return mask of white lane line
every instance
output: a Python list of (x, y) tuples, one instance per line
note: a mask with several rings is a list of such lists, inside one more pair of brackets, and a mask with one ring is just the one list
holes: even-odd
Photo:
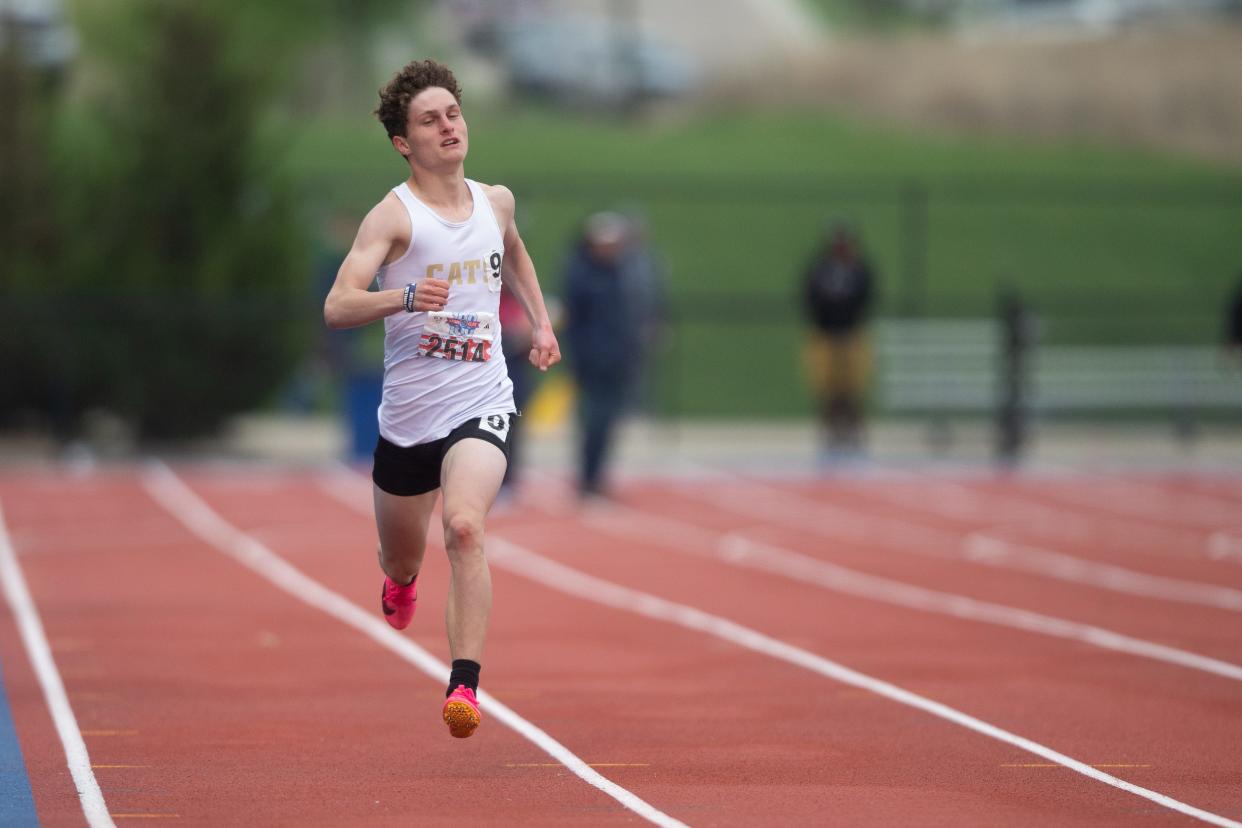
[(1207, 544), (1208, 556), (1214, 560), (1228, 560), (1232, 559), (1242, 561), (1242, 530), (1231, 529), (1214, 533), (1209, 539)]
[[(228, 523), (160, 461), (153, 461), (142, 477), (142, 483), (150, 496), (198, 537), (262, 576), (289, 594), (361, 632), (395, 653), (435, 680), (441, 680), (450, 672), (448, 666), (368, 612), (306, 575), (256, 540)], [(584, 781), (651, 823), (669, 828), (685, 825), (597, 772), (567, 748), (485, 691), (480, 691), (479, 696), (490, 715), (533, 743)]]
[[(1017, 543), (982, 533), (932, 529), (925, 524), (888, 517), (880, 519), (858, 515), (857, 511), (834, 507), (817, 497), (808, 497), (748, 482), (751, 488), (779, 501), (775, 508), (784, 509), (781, 519), (796, 520), (804, 528), (822, 535), (851, 531), (855, 537), (884, 535), (904, 527), (904, 536), (913, 539), (918, 532), (925, 532), (925, 543), (890, 543), (899, 552), (935, 557), (954, 558), (997, 568), (1020, 570), (1056, 579), (1143, 597), (1204, 606), (1227, 611), (1242, 612), (1242, 591), (1228, 587), (1149, 574), (1023, 543)], [(995, 516), (996, 510), (979, 510), (969, 517), (962, 514), (959, 508), (936, 505), (931, 498), (911, 499), (909, 495), (869, 490), (859, 495), (869, 500), (878, 499), (960, 520), (984, 520), (989, 513)], [(756, 515), (770, 516), (773, 507), (765, 505), (761, 510), (745, 498), (736, 501), (729, 497), (730, 508), (749, 509)], [(937, 552), (941, 548), (954, 551)]]
[(1088, 480), (1093, 478), (1115, 490), (1120, 498), (1134, 502), (1150, 509), (1160, 509), (1181, 519), (1205, 523), (1212, 527), (1235, 519), (1242, 505), (1233, 500), (1180, 487), (1174, 481), (1145, 479), (1140, 475), (1120, 474), (1109, 472), (1086, 472), (1081, 475)]
[[(969, 484), (938, 481), (934, 486), (939, 489), (953, 487), (954, 492), (944, 494), (962, 504), (969, 505), (995, 515), (998, 507), (1009, 513), (1042, 523), (1052, 520), (1059, 524), (1108, 521), (1126, 528), (1143, 539), (1146, 530), (1134, 531), (1134, 519), (1102, 514), (1098, 508), (1092, 508), (1091, 501), (1073, 500), (1072, 505), (1051, 506), (1038, 500), (1036, 493), (1039, 489), (1032, 489), (1030, 483), (1050, 483), (1089, 484), (1091, 475), (1078, 470), (1046, 478), (1027, 478), (1025, 484), (1008, 494), (1001, 494), (988, 490), (981, 492), (976, 487), (990, 483), (986, 478), (970, 480)], [(1148, 502), (1142, 512), (1145, 517), (1158, 510), (1177, 510), (1171, 506), (1175, 496), (1166, 491), (1165, 497), (1157, 502)], [(1190, 535), (1200, 535), (1209, 530), (1200, 528), (1171, 530)], [(1227, 514), (1217, 510), (1215, 518), (1226, 518)]]
[(1236, 681), (1242, 681), (1242, 666), (1192, 652), (1130, 636), (1104, 628), (1018, 608), (925, 588), (859, 572), (737, 535), (726, 535), (719, 541), (719, 556), (731, 562), (817, 584), (831, 590), (905, 607), (1072, 640), (1098, 647), (1205, 672)]
[(1242, 666), (1094, 626), (1018, 608), (927, 588), (865, 573), (752, 539), (738, 533), (719, 533), (656, 514), (611, 504), (585, 513), (578, 518), (585, 524), (615, 534), (643, 540), (681, 553), (714, 557), (732, 565), (765, 571), (837, 592), (879, 602), (1066, 639), (1218, 675), (1236, 681), (1242, 681)]
[(1075, 512), (1074, 507), (1053, 508), (1024, 498), (995, 492), (979, 492), (958, 483), (944, 480), (913, 481), (917, 486), (867, 486), (866, 495), (894, 503), (908, 509), (927, 511), (960, 520), (1000, 525), (1012, 531), (1035, 534), (1059, 543), (1103, 545), (1164, 559), (1201, 559), (1205, 531), (1151, 525), (1136, 528), (1135, 521), (1096, 512), (1089, 518)]
[(769, 657), (787, 662), (847, 685), (868, 691), (898, 703), (917, 709), (1056, 763), (1090, 778), (1146, 799), (1172, 810), (1218, 826), (1242, 828), (1242, 824), (1123, 780), (1026, 738), (1022, 737), (952, 708), (718, 616), (646, 593), (620, 586), (563, 565), (492, 535), (489, 539), (489, 559), (495, 564), (517, 575), (582, 599), (708, 634)]
[(708, 495), (690, 486), (683, 491), (685, 495), (771, 522), (774, 517), (824, 537), (843, 538), (872, 545), (878, 541), (900, 553), (962, 560), (973, 563), (1028, 572), (1055, 579), (1148, 598), (1205, 606), (1227, 611), (1242, 612), (1242, 591), (1222, 586), (1147, 574), (1110, 564), (1104, 564), (1034, 546), (1014, 543), (983, 534), (941, 529), (893, 517), (878, 518), (833, 505), (819, 498), (811, 498), (747, 481), (746, 486), (751, 495), (739, 497), (726, 494)]
[(66, 756), (67, 762), (87, 823), (92, 828), (114, 827), (92, 767), (82, 735), (51, 652), (44, 629), (8, 535), (2, 509), (0, 509), (0, 571), (5, 595), (17, 621), (22, 639), (38, 679)]
[[(930, 550), (938, 548), (957, 551), (939, 554), (984, 565), (1024, 571), (1069, 582), (1143, 597), (1209, 607), (1232, 612), (1242, 612), (1242, 592), (1228, 587), (1149, 574), (1025, 544), (1018, 544), (983, 534), (941, 530), (897, 518), (865, 518), (854, 511), (833, 506), (820, 500), (748, 483), (749, 489), (767, 495), (761, 504), (744, 498), (728, 497), (729, 509), (748, 509), (751, 514), (768, 518), (779, 512), (781, 521), (793, 521), (816, 534), (841, 536), (842, 531), (849, 531), (854, 539), (875, 539), (878, 534), (899, 551), (917, 555), (936, 555)], [(923, 533), (923, 545), (916, 541), (918, 533)], [(899, 539), (890, 535), (900, 530)]]
[[(1065, 490), (1061, 485), (1019, 486), (1020, 496), (1035, 501), (1050, 500), (1059, 504), (1065, 504), (1087, 515), (1109, 513), (1131, 520), (1158, 526), (1168, 526), (1205, 532), (1210, 532), (1221, 519), (1228, 520), (1229, 513), (1214, 512), (1205, 514), (1203, 510), (1174, 505), (1173, 498), (1166, 494), (1160, 495), (1130, 481), (1111, 479), (1079, 470), (1041, 482), (1079, 484), (1074, 490)], [(1089, 492), (1081, 490), (1083, 486), (1089, 486)]]
[(1016, 543), (980, 533), (970, 533), (964, 539), (964, 554), (968, 559), (987, 565), (1020, 570), (1058, 579), (1148, 598), (1205, 606), (1227, 611), (1242, 612), (1242, 591), (1228, 587), (1144, 573), (1116, 565), (1102, 563), (1039, 547)]
[[(1226, 828), (1242, 828), (1242, 824), (1112, 776), (1087, 764), (947, 706), (773, 638), (719, 616), (606, 581), (571, 568), (491, 534), (488, 540), (489, 561), (512, 573), (582, 599), (707, 633), (760, 653), (796, 665), (851, 686), (918, 709), (1039, 756), (1101, 782), (1126, 791), (1186, 815)], [(322, 481), (322, 490), (359, 512), (370, 515), (368, 503), (359, 484), (363, 477), (342, 466), (333, 482)], [(702, 536), (714, 533), (657, 516), (676, 532)], [(647, 520), (645, 513), (631, 510), (631, 526)], [(607, 507), (591, 510), (598, 514)]]
[[(732, 565), (765, 571), (848, 595), (932, 613), (1013, 628), (1074, 641), (1218, 675), (1231, 680), (1242, 681), (1242, 666), (1103, 628), (1018, 608), (935, 590), (854, 570), (771, 544), (758, 542), (738, 532), (722, 533), (653, 513), (610, 503), (581, 510), (576, 517), (583, 524), (618, 535), (657, 544), (679, 553), (717, 558)], [(804, 509), (790, 509), (788, 513), (780, 512), (775, 502), (763, 506), (763, 518), (770, 523), (775, 518), (801, 519)], [(756, 507), (740, 501), (732, 506), (737, 512)], [(556, 491), (553, 478), (543, 478), (551, 491)], [(874, 538), (858, 535), (857, 542), (874, 542)], [(693, 495), (708, 498), (703, 492), (691, 487)]]
[[(575, 517), (584, 524), (620, 536), (634, 538), (684, 554), (713, 557), (736, 566), (765, 571), (844, 594), (903, 607), (1052, 636), (1206, 672), (1242, 682), (1242, 666), (1106, 629), (1018, 608), (926, 588), (854, 570), (767, 543), (758, 542), (738, 532), (721, 533), (650, 512), (609, 503), (581, 510)], [(762, 517), (769, 523), (774, 518), (800, 520), (804, 514), (803, 508), (781, 512), (778, 503), (764, 503)], [(744, 500), (731, 506), (737, 511), (760, 508)], [(871, 538), (860, 534), (854, 540), (874, 543), (876, 534), (882, 533), (882, 527), (876, 527)], [(543, 478), (551, 491), (556, 491), (554, 478)], [(714, 500), (702, 491), (694, 490), (693, 496)]]

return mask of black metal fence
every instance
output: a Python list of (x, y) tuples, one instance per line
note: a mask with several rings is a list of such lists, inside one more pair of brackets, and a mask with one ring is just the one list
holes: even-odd
[[(1038, 319), (1040, 349), (1059, 347), (1217, 347), (1221, 340), (1225, 299), (1234, 291), (1242, 263), (1242, 180), (1225, 177), (1188, 185), (1098, 179), (1090, 181), (952, 176), (913, 178), (863, 176), (736, 179), (700, 176), (646, 177), (635, 175), (512, 182), (521, 195), (523, 230), (549, 294), (557, 293), (560, 262), (574, 227), (589, 210), (603, 206), (636, 206), (645, 213), (656, 248), (668, 263), (668, 328), (651, 361), (653, 408), (672, 418), (806, 417), (814, 408), (802, 364), (807, 328), (798, 297), (802, 269), (831, 217), (847, 217), (857, 225), (881, 276), (879, 321), (995, 317), (998, 291), (1014, 290)], [(127, 406), (143, 406), (179, 385), (201, 391), (216, 385), (257, 405), (272, 404), (278, 387), (323, 336), (318, 296), (201, 297), (192, 303), (164, 292), (111, 292), (108, 262), (98, 262), (98, 289), (90, 296), (64, 296), (54, 283), (15, 295), (0, 283), (0, 325), (4, 330), (6, 390), (0, 416), (11, 422), (15, 412), (107, 402), (110, 384), (122, 386)], [(259, 372), (246, 350), (275, 336), (282, 340)], [(1142, 413), (1121, 402), (1095, 414), (1122, 415)], [(880, 393), (873, 403), (879, 414), (893, 410)], [(183, 416), (195, 417), (202, 407), (193, 403)]]

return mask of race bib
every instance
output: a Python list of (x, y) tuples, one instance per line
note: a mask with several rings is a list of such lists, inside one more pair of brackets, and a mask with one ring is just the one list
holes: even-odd
[(491, 357), (491, 346), (495, 336), (496, 327), (495, 314), (486, 312), (470, 313), (456, 313), (445, 311), (428, 312), (419, 345), (419, 353), (424, 356), (444, 359), (475, 362), (488, 362)]
[(500, 251), (492, 251), (487, 260), (487, 286), (489, 291), (493, 293), (499, 293), (502, 288), (502, 269), (503, 257)]
[(502, 441), (507, 440), (510, 424), (510, 419), (508, 415), (494, 414), (480, 418), (478, 422), (478, 427), (499, 437)]

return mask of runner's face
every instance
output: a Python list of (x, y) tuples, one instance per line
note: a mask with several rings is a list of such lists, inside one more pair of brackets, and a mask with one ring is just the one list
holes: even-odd
[(448, 164), (460, 164), (466, 156), (468, 145), (467, 126), (458, 103), (448, 90), (438, 87), (429, 87), (410, 100), (405, 140), (408, 145), (411, 160), (425, 167), (439, 167)]

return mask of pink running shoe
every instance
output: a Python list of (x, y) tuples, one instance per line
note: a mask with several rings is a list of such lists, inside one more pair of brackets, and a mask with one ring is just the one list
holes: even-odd
[(381, 597), (381, 607), (387, 621), (395, 629), (402, 630), (409, 626), (415, 611), (417, 597), (416, 578), (409, 584), (404, 586), (397, 583), (385, 576)]
[(481, 722), (481, 717), (475, 693), (464, 685), (459, 685), (448, 697), (443, 708), (443, 718), (449, 729), (452, 736), (458, 738), (467, 738), (472, 735)]

